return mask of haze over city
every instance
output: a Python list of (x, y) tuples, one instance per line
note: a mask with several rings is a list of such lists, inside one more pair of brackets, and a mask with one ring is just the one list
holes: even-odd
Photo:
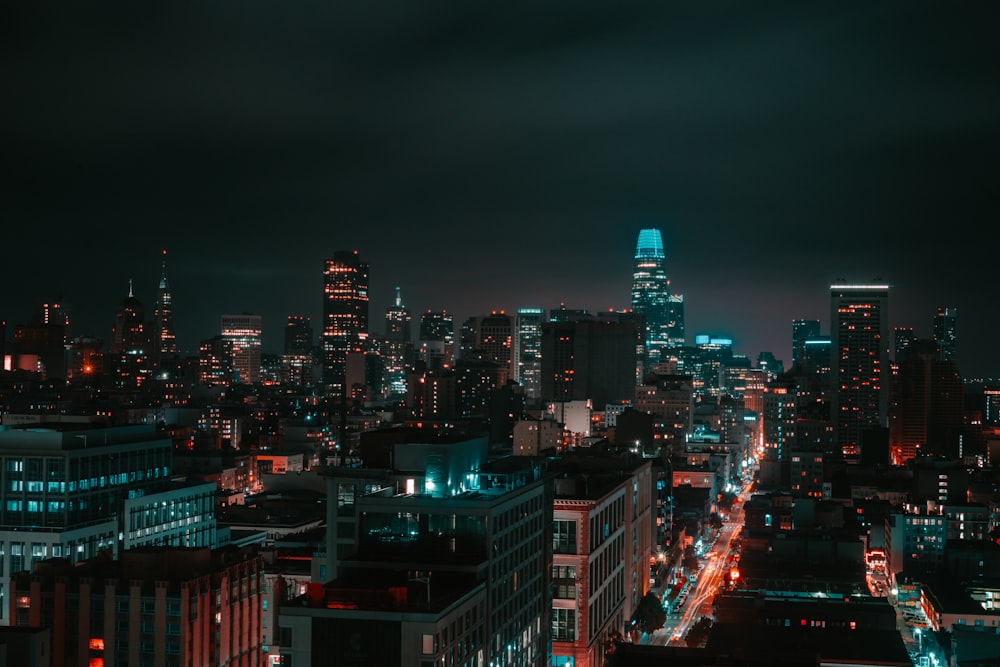
[(277, 350), (287, 314), (320, 315), (323, 260), (336, 251), (357, 249), (371, 266), (372, 328), (400, 285), (404, 302), (414, 313), (447, 308), (460, 323), (467, 315), (526, 307), (627, 308), (632, 255), (639, 228), (662, 229), (671, 288), (687, 297), (687, 331), (731, 336), (736, 350), (753, 358), (763, 349), (789, 361), (791, 320), (812, 317), (829, 326), (828, 284), (836, 280), (883, 280), (892, 285), (890, 323), (927, 335), (937, 306), (959, 309), (959, 365), (965, 377), (1000, 376), (992, 270), (996, 241), (1000, 97), (996, 85), (995, 4), (838, 3), (834, 6), (603, 4), (487, 7), (437, 3), (294, 7), (279, 16), (262, 5), (137, 7), (113, 2), (52, 12), (34, 4), (8, 9), (1, 67), (11, 102), (1, 110), (5, 150), (0, 214), (6, 222), (0, 317), (11, 324), (29, 320), (39, 299), (59, 297), (73, 305), (74, 333), (106, 336), (131, 278), (138, 298), (151, 305), (159, 275), (160, 252), (167, 249), (179, 341), (186, 351), (217, 332), (221, 313), (252, 312), (263, 315), (265, 349)]

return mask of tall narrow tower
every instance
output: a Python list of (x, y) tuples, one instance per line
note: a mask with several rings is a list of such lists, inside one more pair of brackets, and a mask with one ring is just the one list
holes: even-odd
[(412, 319), (410, 311), (402, 302), (400, 289), (397, 285), (394, 304), (387, 308), (385, 314), (386, 321), (385, 372), (388, 393), (397, 396), (406, 395), (406, 374), (413, 361), (412, 330)]
[(154, 345), (158, 362), (164, 357), (173, 356), (177, 354), (176, 340), (173, 327), (172, 304), (172, 299), (168, 284), (166, 265), (166, 250), (164, 250), (162, 263), (161, 274), (154, 311), (155, 340)]
[(361, 261), (358, 251), (336, 251), (333, 258), (325, 260), (324, 277), (323, 325), (322, 339), (324, 362), (324, 380), (331, 395), (346, 397), (345, 387), (347, 372), (347, 355), (354, 351), (364, 351), (368, 336), (369, 298), (369, 268), (367, 263)]
[(858, 461), (862, 455), (861, 446), (864, 433), (871, 429), (888, 427), (888, 398), (890, 382), (888, 308), (889, 285), (876, 283), (860, 284), (837, 283), (830, 286), (831, 302), (832, 371), (833, 375), (832, 412), (835, 442), (848, 460)]
[(956, 331), (957, 317), (957, 308), (951, 307), (939, 307), (933, 321), (933, 337), (940, 350), (940, 359), (946, 361), (957, 362), (957, 335)]
[(631, 298), (632, 310), (644, 315), (646, 322), (645, 353), (648, 369), (653, 368), (661, 359), (663, 349), (684, 344), (683, 295), (670, 294), (669, 285), (664, 266), (665, 256), (660, 231), (656, 229), (642, 229), (639, 234), (636, 249)]

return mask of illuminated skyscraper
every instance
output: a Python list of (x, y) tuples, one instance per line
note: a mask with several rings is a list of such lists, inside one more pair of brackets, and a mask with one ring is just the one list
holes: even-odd
[(858, 460), (861, 456), (862, 435), (869, 429), (888, 427), (888, 400), (890, 375), (889, 358), (888, 302), (889, 286), (884, 284), (832, 284), (831, 288), (832, 370), (833, 374), (832, 411), (835, 442), (848, 460)]
[(386, 322), (384, 356), (385, 380), (385, 389), (388, 394), (395, 396), (403, 396), (406, 391), (406, 374), (413, 361), (413, 351), (411, 335), (411, 315), (409, 309), (402, 303), (400, 289), (397, 285), (395, 303), (388, 308), (385, 314)]
[(325, 260), (324, 277), (323, 327), (322, 339), (324, 362), (324, 380), (331, 394), (343, 397), (345, 392), (347, 355), (351, 352), (364, 352), (367, 346), (369, 309), (369, 265), (360, 260), (358, 251), (335, 251), (333, 259)]
[(957, 338), (956, 330), (957, 318), (957, 309), (952, 307), (939, 307), (933, 321), (933, 337), (940, 349), (941, 360), (957, 362), (956, 348)]
[(433, 311), (429, 310), (421, 316), (419, 328), (419, 339), (420, 345), (419, 355), (429, 369), (435, 369), (447, 366), (452, 366), (454, 362), (454, 345), (455, 341), (453, 316), (444, 311)]
[(166, 252), (164, 249), (161, 274), (154, 311), (154, 337), (155, 351), (158, 360), (167, 357), (177, 355), (176, 339), (173, 327), (172, 306), (172, 299), (168, 284), (166, 268)]
[(502, 311), (492, 311), (490, 315), (473, 316), (467, 319), (462, 325), (461, 358), (481, 358), (491, 360), (499, 364), (501, 374), (497, 386), (503, 386), (512, 375), (512, 355), (514, 332), (514, 318)]
[(284, 352), (281, 357), (281, 381), (286, 384), (301, 386), (309, 385), (312, 381), (313, 359), (313, 330), (311, 324), (311, 320), (308, 316), (288, 315), (284, 335)]
[(644, 229), (640, 231), (636, 248), (631, 299), (632, 309), (646, 317), (646, 356), (648, 368), (653, 368), (660, 361), (663, 348), (683, 345), (685, 340), (683, 307), (684, 303), (683, 295), (671, 294), (664, 266), (665, 256), (660, 231), (656, 229)]
[(820, 334), (820, 320), (811, 320), (799, 319), (792, 322), (792, 367), (801, 367), (804, 361), (805, 345), (805, 340), (812, 338), (817, 338)]
[(223, 315), (221, 322), (221, 335), (223, 339), (232, 343), (233, 367), (238, 377), (238, 382), (244, 384), (253, 384), (260, 381), (261, 367), (261, 316), (246, 313), (238, 315)]
[(119, 388), (133, 389), (139, 387), (152, 373), (151, 353), (152, 343), (149, 324), (145, 320), (144, 306), (134, 295), (130, 279), (128, 296), (121, 303), (116, 315), (110, 347), (112, 368), (115, 378), (115, 386)]
[(514, 346), (513, 363), (514, 379), (523, 386), (525, 397), (530, 400), (538, 399), (540, 395), (541, 352), (542, 324), (544, 320), (544, 310), (540, 308), (520, 308), (517, 312)]
[(910, 344), (916, 339), (915, 333), (913, 327), (897, 327), (893, 329), (894, 335), (894, 359), (897, 363), (902, 360), (906, 350)]

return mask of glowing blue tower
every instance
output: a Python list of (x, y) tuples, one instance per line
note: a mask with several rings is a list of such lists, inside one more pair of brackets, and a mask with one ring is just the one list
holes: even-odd
[(665, 257), (661, 234), (658, 229), (642, 229), (639, 234), (636, 248), (631, 299), (632, 310), (645, 316), (646, 324), (645, 352), (647, 369), (651, 369), (665, 357), (664, 349), (684, 345), (683, 295), (671, 294), (664, 266)]

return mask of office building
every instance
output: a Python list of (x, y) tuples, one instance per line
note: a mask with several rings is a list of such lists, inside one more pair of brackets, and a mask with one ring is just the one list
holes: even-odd
[[(198, 484), (184, 492), (171, 485), (172, 441), (151, 425), (104, 428), (86, 428), (78, 425), (59, 428), (35, 425), (31, 428), (6, 428), (0, 431), (0, 466), (6, 480), (0, 490), (0, 572), (14, 573), (30, 569), (34, 563), (51, 557), (68, 558), (73, 564), (93, 557), (105, 549), (117, 555), (124, 540), (128, 545), (169, 542), (183, 545), (187, 539), (204, 542), (215, 538), (213, 498)], [(0, 606), (0, 625), (9, 622), (4, 604)], [(0, 582), (0, 599), (5, 593)]]
[(548, 322), (542, 324), (541, 351), (541, 397), (543, 401), (563, 402), (577, 400), (589, 400), (598, 406), (630, 400), (635, 392), (636, 329), (633, 323), (589, 319), (569, 322)]
[[(339, 468), (328, 470), (328, 526), (328, 559), (331, 577), (319, 577), (327, 583), (281, 609), (278, 623), (290, 641), (282, 641), (281, 650), (296, 665), (311, 665), (325, 655), (335, 655), (344, 667), (435, 665), (477, 665), (540, 667), (549, 664), (549, 566), (552, 560), (552, 484), (546, 480), (537, 462), (521, 456), (487, 463), (487, 439), (443, 438), (429, 440), (398, 439), (391, 445), (393, 470)], [(359, 639), (354, 644), (343, 641), (353, 636)]]
[(502, 311), (491, 311), (490, 314), (470, 317), (463, 323), (461, 337), (461, 358), (479, 358), (492, 361), (498, 365), (501, 374), (498, 385), (506, 384), (507, 380), (512, 377), (512, 358), (514, 334), (515, 333), (514, 318)]
[(513, 359), (514, 380), (523, 386), (525, 398), (529, 401), (534, 401), (540, 398), (541, 386), (541, 350), (542, 324), (544, 320), (544, 310), (540, 308), (520, 308), (517, 312), (515, 329)]
[(425, 363), (428, 369), (435, 369), (454, 365), (455, 345), (455, 340), (453, 316), (444, 311), (428, 311), (421, 315), (419, 330), (419, 347), (417, 356)]
[(234, 365), (234, 356), (233, 352), (234, 344), (232, 340), (219, 335), (212, 338), (201, 341), (199, 345), (198, 374), (199, 384), (212, 387), (227, 387), (237, 382), (237, 372)]
[(344, 399), (348, 393), (346, 382), (348, 353), (363, 352), (367, 346), (369, 318), (369, 265), (361, 261), (357, 251), (337, 251), (332, 259), (325, 260), (324, 271), (323, 327), (322, 338), (324, 365), (324, 380), (330, 394)]
[(284, 346), (280, 361), (280, 380), (282, 384), (301, 387), (311, 386), (313, 380), (314, 353), (313, 346), (313, 330), (309, 316), (293, 315), (288, 315), (284, 334)]
[(933, 319), (933, 338), (939, 347), (941, 359), (945, 361), (957, 362), (957, 308), (951, 307), (939, 307)]
[(174, 331), (172, 305), (172, 296), (168, 285), (166, 262), (166, 253), (164, 249), (161, 270), (161, 275), (154, 310), (154, 335), (155, 343), (154, 347), (158, 363), (165, 357), (177, 356), (176, 337)]
[(221, 315), (221, 336), (223, 340), (231, 343), (233, 366), (236, 376), (236, 382), (242, 384), (254, 384), (261, 381), (261, 316), (246, 313), (237, 315)]
[(288, 315), (284, 335), (284, 343), (283, 352), (287, 355), (312, 355), (313, 349), (313, 330), (309, 316), (293, 315)]
[(902, 359), (905, 352), (910, 343), (916, 339), (915, 330), (911, 327), (896, 327), (893, 329), (894, 341), (894, 353), (893, 360), (898, 363)]
[(800, 367), (804, 362), (806, 340), (820, 336), (820, 320), (814, 320), (798, 319), (792, 321), (792, 363), (793, 367)]
[(962, 457), (962, 434), (964, 419), (962, 379), (952, 361), (942, 359), (937, 342), (930, 340), (913, 340), (905, 350), (893, 376), (889, 419), (890, 454), (893, 464), (900, 465), (919, 455), (939, 455), (953, 459)]
[(644, 315), (646, 320), (646, 356), (649, 369), (654, 367), (664, 355), (663, 349), (683, 345), (685, 340), (683, 307), (684, 303), (683, 295), (672, 294), (664, 265), (665, 257), (661, 234), (658, 229), (642, 229), (639, 234), (636, 248), (631, 297), (631, 305), (633, 310)]
[(119, 389), (138, 389), (153, 373), (153, 361), (152, 357), (153, 345), (149, 323), (145, 319), (144, 306), (134, 295), (130, 279), (128, 296), (121, 302), (116, 313), (110, 346), (111, 363), (114, 376), (114, 386)]
[(383, 357), (385, 378), (383, 384), (386, 395), (402, 398), (406, 392), (406, 377), (408, 368), (413, 365), (413, 353), (411, 317), (410, 311), (402, 302), (400, 289), (397, 285), (394, 303), (385, 311), (385, 336), (382, 357)]
[(862, 436), (868, 429), (888, 427), (889, 363), (889, 348), (888, 311), (889, 285), (875, 283), (861, 284), (838, 283), (830, 286), (831, 302), (831, 331), (833, 355), (833, 386), (831, 411), (836, 444), (848, 461), (858, 461), (861, 456)]
[(16, 626), (52, 628), (52, 665), (173, 665), (213, 667), (237, 666), (261, 667), (265, 664), (262, 643), (262, 606), (263, 560), (252, 549), (229, 546), (217, 550), (150, 547), (124, 553), (116, 561), (105, 554), (75, 564), (66, 558), (54, 558), (37, 563), (31, 572), (18, 572), (10, 579)]

